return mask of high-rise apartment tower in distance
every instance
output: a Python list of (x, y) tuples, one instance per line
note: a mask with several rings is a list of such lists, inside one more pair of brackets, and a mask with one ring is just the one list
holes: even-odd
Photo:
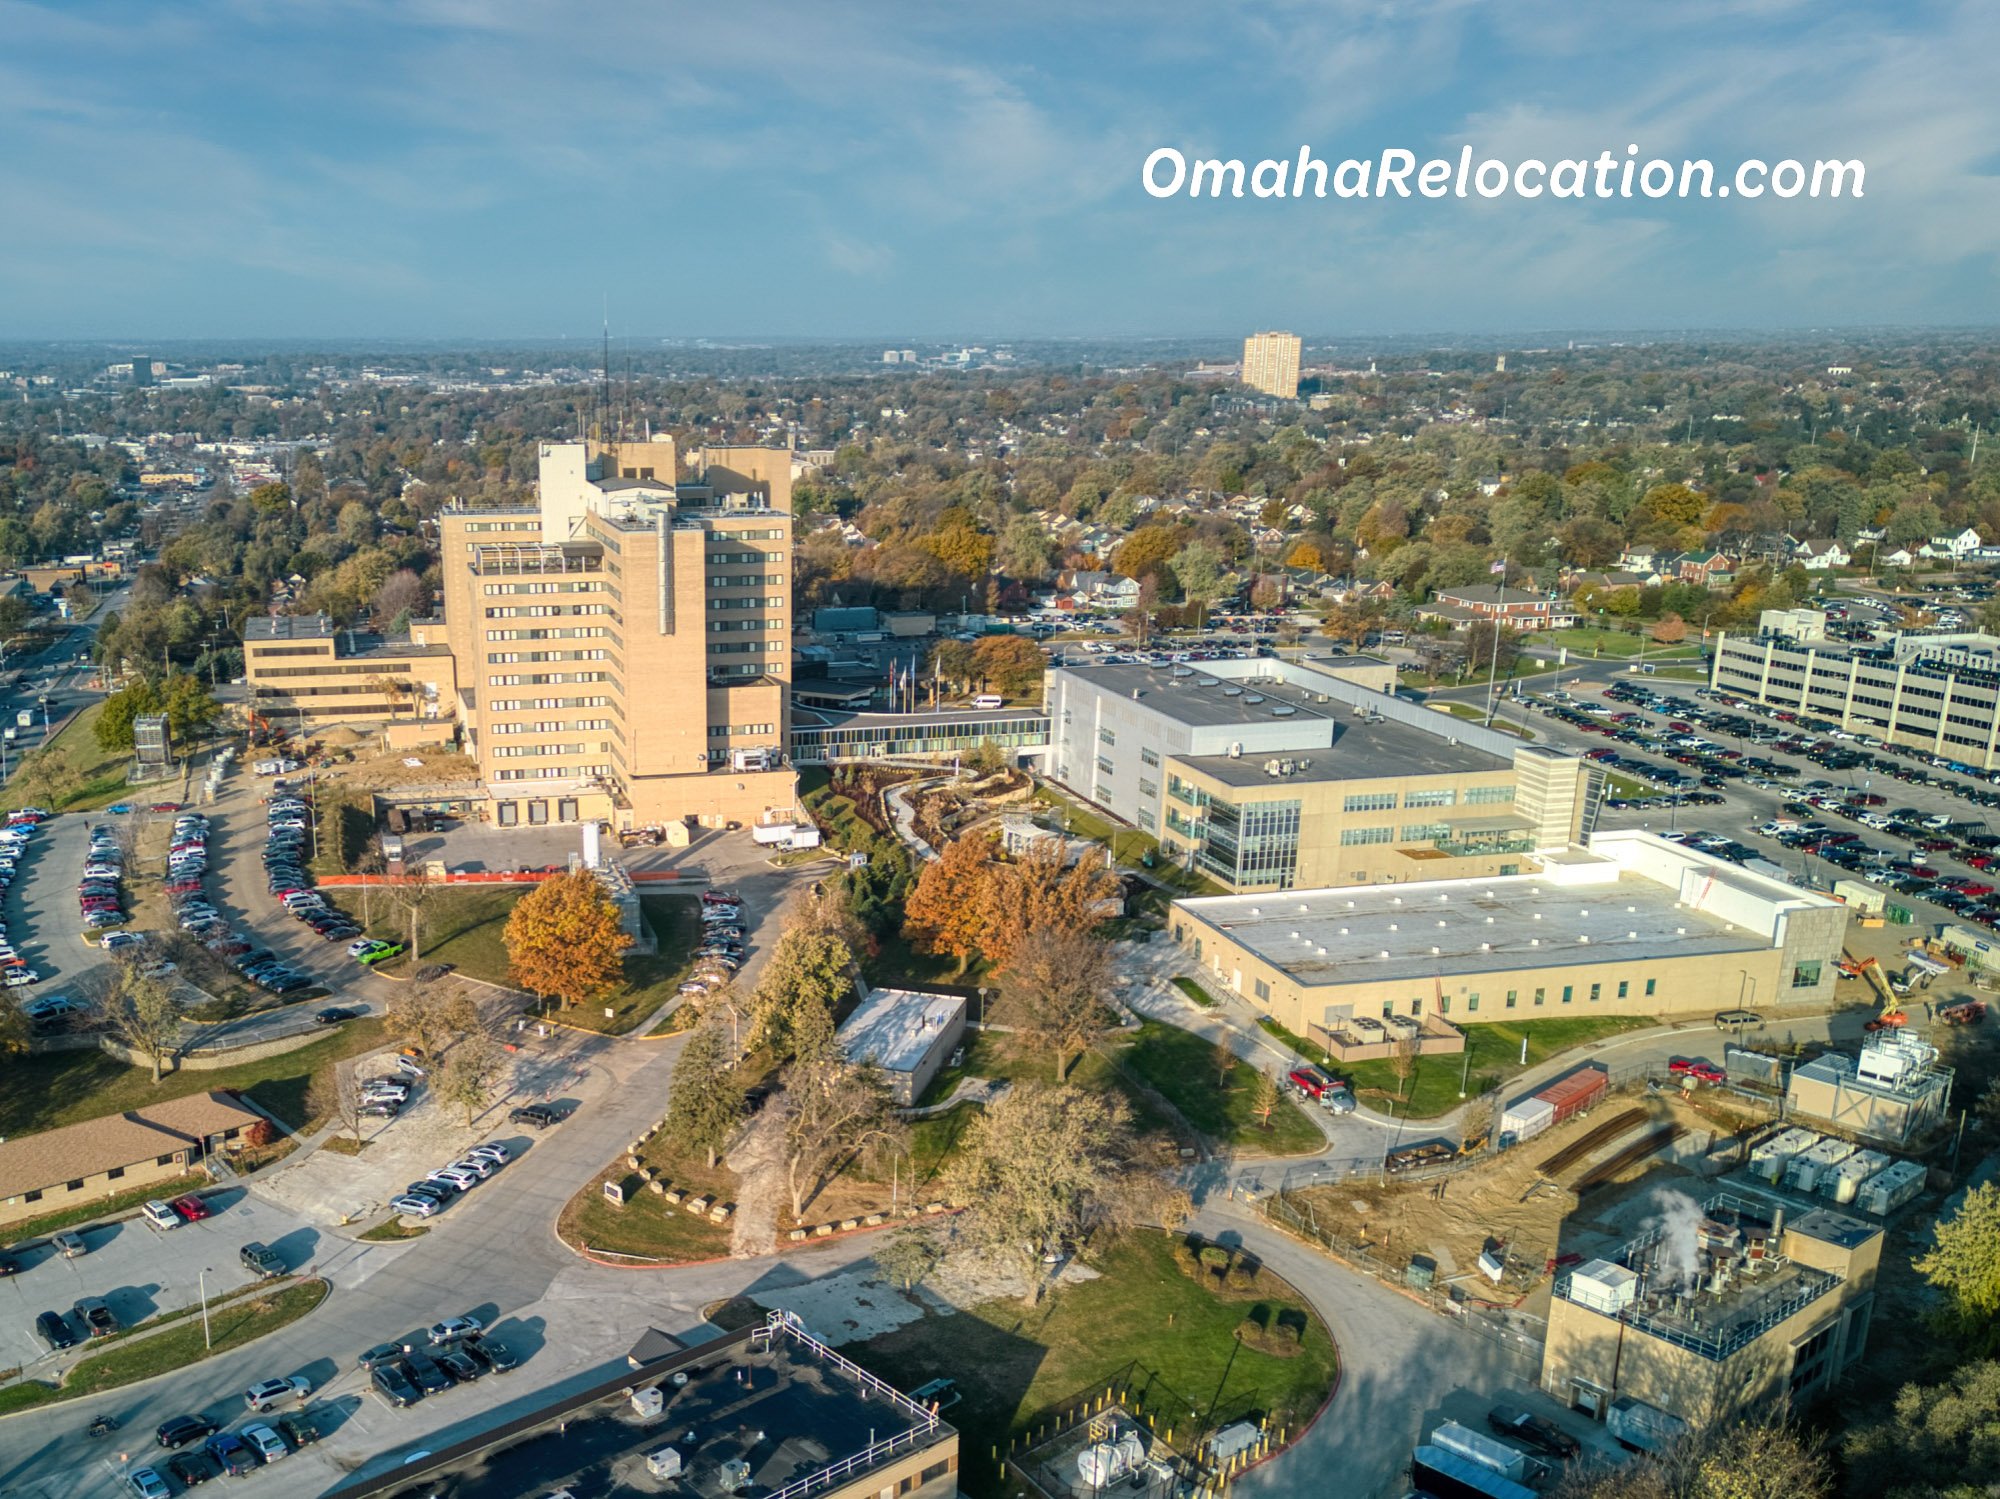
[(1295, 399), (1297, 395), (1302, 340), (1289, 332), (1255, 332), (1244, 341), (1241, 377), (1244, 384), (1265, 394), (1286, 399)]

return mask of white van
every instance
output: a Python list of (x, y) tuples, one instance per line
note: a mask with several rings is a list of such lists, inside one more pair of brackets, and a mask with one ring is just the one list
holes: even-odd
[(167, 1202), (160, 1200), (150, 1200), (144, 1204), (141, 1215), (148, 1225), (156, 1230), (165, 1231), (177, 1228), (181, 1223), (181, 1218)]
[(1004, 706), (1004, 700), (1002, 696), (997, 694), (982, 694), (972, 698), (972, 707), (976, 709), (998, 709)]

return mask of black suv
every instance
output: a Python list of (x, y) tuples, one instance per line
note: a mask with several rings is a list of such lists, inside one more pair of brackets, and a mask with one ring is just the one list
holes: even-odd
[(561, 1115), (552, 1108), (544, 1105), (531, 1105), (512, 1109), (508, 1117), (510, 1123), (530, 1125), (538, 1129), (544, 1129), (559, 1122)]
[(278, 1276), (286, 1272), (283, 1258), (273, 1250), (257, 1241), (243, 1245), (239, 1252), (239, 1258), (244, 1267), (260, 1277)]
[(414, 1351), (406, 1352), (403, 1362), (404, 1369), (425, 1395), (441, 1393), (452, 1386), (451, 1376), (426, 1354)]
[(182, 1415), (171, 1418), (156, 1429), (156, 1442), (161, 1448), (177, 1450), (204, 1439), (220, 1429), (220, 1423), (204, 1415)]
[(74, 1347), (78, 1340), (66, 1317), (52, 1310), (39, 1314), (34, 1325), (35, 1335), (52, 1351), (60, 1351)]

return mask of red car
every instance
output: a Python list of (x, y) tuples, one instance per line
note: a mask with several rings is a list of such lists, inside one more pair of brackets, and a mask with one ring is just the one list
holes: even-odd
[(186, 1222), (196, 1222), (211, 1216), (211, 1211), (203, 1200), (198, 1196), (190, 1194), (172, 1200), (170, 1206)]
[(181, 804), (173, 801), (164, 801), (152, 804), (150, 811), (157, 813), (174, 813), (181, 811)]
[(1689, 1078), (1706, 1083), (1720, 1083), (1726, 1081), (1726, 1072), (1721, 1068), (1705, 1060), (1682, 1057), (1675, 1057), (1667, 1064), (1670, 1074)]

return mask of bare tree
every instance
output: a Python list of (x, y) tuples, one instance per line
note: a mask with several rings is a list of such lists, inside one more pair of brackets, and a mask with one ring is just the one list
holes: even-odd
[(331, 1118), (340, 1129), (349, 1133), (357, 1148), (362, 1144), (362, 1092), (351, 1062), (341, 1062), (329, 1072), (317, 1075), (309, 1086), (306, 1097), (306, 1110), (311, 1119)]
[(461, 987), (439, 983), (413, 982), (388, 1003), (383, 1017), (389, 1033), (405, 1039), (429, 1056), (438, 1056), (455, 1041), (480, 1031), (480, 1017), (476, 1005)]
[(423, 866), (406, 867), (406, 872), (385, 887), (408, 917), (407, 949), (413, 970), (421, 962), (421, 937), (425, 912), (445, 886), (443, 881)]
[(1088, 934), (1043, 929), (1031, 931), (1021, 942), (1001, 978), (1001, 1017), (1028, 1044), (1053, 1055), (1056, 1081), (1064, 1081), (1071, 1059), (1083, 1051), (1103, 1028), (1108, 1016), (1100, 996), (1110, 983), (1110, 963), (1107, 945)]
[(372, 881), (383, 872), (386, 867), (379, 833), (369, 837), (354, 861), (353, 872), (363, 877), (360, 889), (362, 908), (362, 924), (365, 932), (372, 926)]
[(873, 1258), (878, 1269), (904, 1291), (911, 1290), (929, 1275), (945, 1257), (945, 1247), (938, 1233), (928, 1224), (912, 1223), (897, 1230), (875, 1253)]
[(1212, 1062), (1217, 1074), (1217, 1085), (1219, 1090), (1226, 1091), (1230, 1073), (1239, 1065), (1239, 1058), (1225, 1037), (1215, 1043), (1212, 1053)]
[(167, 986), (162, 981), (142, 976), (134, 965), (125, 964), (106, 1002), (106, 1015), (114, 1036), (146, 1057), (152, 1067), (152, 1080), (156, 1085), (161, 1081), (164, 1064), (177, 1054), (182, 1024), (180, 1013)]
[(1259, 1070), (1253, 1095), (1252, 1110), (1258, 1117), (1264, 1129), (1269, 1130), (1271, 1116), (1278, 1108), (1282, 1100), (1281, 1088), (1274, 1074)]
[(781, 1106), (787, 1158), (786, 1163), (794, 1217), (802, 1216), (805, 1205), (816, 1196), (839, 1163), (867, 1146), (899, 1142), (907, 1131), (894, 1116), (888, 1093), (878, 1070), (836, 1057), (797, 1062), (786, 1070)]
[(1408, 1085), (1416, 1070), (1420, 1054), (1418, 1039), (1412, 1035), (1405, 1034), (1396, 1038), (1389, 1060), (1391, 1068), (1399, 1083), (1398, 1096), (1399, 1100), (1406, 1096)]

